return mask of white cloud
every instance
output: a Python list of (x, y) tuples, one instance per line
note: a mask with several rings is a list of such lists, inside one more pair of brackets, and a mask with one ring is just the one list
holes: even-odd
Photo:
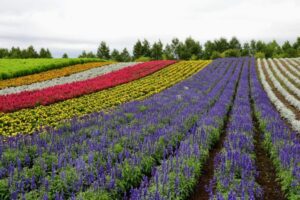
[(208, 39), (214, 39), (222, 36), (229, 37), (236, 36), (242, 40), (248, 40), (252, 38), (268, 40), (275, 39), (282, 40), (292, 40), (300, 35), (300, 3), (296, 0), (254, 0), (250, 1), (242, 0), (169, 0), (126, 0), (87, 0), (83, 1), (79, 0), (0, 0), (0, 46), (4, 47), (19, 46), (24, 47), (32, 44), (37, 47), (46, 46), (59, 54), (65, 51), (76, 54), (83, 49), (90, 50), (96, 50), (99, 41), (104, 40), (108, 42), (112, 48), (131, 47), (136, 40), (146, 38), (152, 41), (160, 39), (166, 42), (170, 41), (173, 37), (185, 38), (191, 36), (203, 42)]

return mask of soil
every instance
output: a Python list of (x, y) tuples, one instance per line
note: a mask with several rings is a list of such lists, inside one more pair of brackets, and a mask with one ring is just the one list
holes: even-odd
[[(270, 158), (263, 144), (263, 134), (259, 127), (259, 122), (257, 118), (254, 113), (255, 113), (254, 108), (254, 102), (251, 95), (251, 90), (249, 94), (250, 98), (251, 108), (251, 112), (254, 129), (254, 142), (256, 159), (255, 162), (259, 175), (256, 181), (262, 187), (263, 191), (263, 199), (269, 200), (270, 199), (278, 200), (282, 200), (286, 199), (283, 192), (282, 193), (280, 185), (281, 184), (276, 181), (276, 171), (271, 159)], [(249, 88), (251, 87), (250, 82), (250, 72), (249, 75)]]
[[(209, 156), (208, 156), (207, 160), (203, 166), (201, 175), (200, 175), (197, 186), (194, 188), (194, 192), (191, 195), (189, 199), (192, 200), (208, 200), (209, 198), (209, 193), (207, 192), (207, 188), (211, 182), (209, 181), (213, 179), (214, 173), (214, 162), (216, 155), (222, 150), (224, 139), (225, 141), (227, 125), (229, 120), (230, 112), (231, 114), (232, 105), (231, 105), (226, 115), (226, 116), (223, 127), (222, 127), (219, 140), (215, 143), (209, 152)], [(234, 102), (236, 95), (238, 84), (236, 84), (234, 94), (232, 101), (233, 102)], [(241, 79), (240, 78), (242, 70), (241, 71), (238, 79)], [(212, 189), (215, 190), (215, 184)], [(237, 83), (239, 83), (239, 80), (238, 81)]]

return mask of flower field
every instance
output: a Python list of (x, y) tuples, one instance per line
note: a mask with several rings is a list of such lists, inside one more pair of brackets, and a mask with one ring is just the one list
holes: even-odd
[[(68, 67), (58, 69), (64, 75), (52, 76), (51, 70), (39, 73), (49, 73), (49, 79), (34, 73), (35, 81), (21, 77), (4, 80), (0, 95), (0, 199), (108, 199), (140, 200), (203, 199), (300, 199), (300, 64), (300, 59), (257, 59), (245, 57), (241, 58), (220, 58), (213, 61), (153, 61), (141, 63), (114, 63), (82, 64), (93, 67), (75, 71)], [(18, 84), (13, 84), (14, 80), (20, 80)]]

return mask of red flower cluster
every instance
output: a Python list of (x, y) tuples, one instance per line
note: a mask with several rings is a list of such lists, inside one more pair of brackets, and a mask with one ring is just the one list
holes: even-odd
[(116, 71), (90, 79), (82, 81), (75, 82), (67, 84), (55, 86), (39, 90), (31, 91), (25, 91), (20, 93), (0, 96), (0, 112), (10, 112), (18, 110), (25, 108), (32, 108), (38, 105), (47, 105), (55, 103), (61, 101), (92, 93), (122, 84), (144, 77), (161, 69), (167, 66), (176, 62), (177, 61), (151, 61), (124, 68), (120, 70)]

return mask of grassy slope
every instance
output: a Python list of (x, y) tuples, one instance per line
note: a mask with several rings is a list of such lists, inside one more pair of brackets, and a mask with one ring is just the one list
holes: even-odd
[(84, 63), (94, 61), (102, 61), (99, 59), (80, 59), (77, 58), (73, 59), (0, 59), (0, 80), (2, 79), (6, 79), (20, 76), (32, 74), (48, 70), (53, 69), (59, 68), (75, 64)]

